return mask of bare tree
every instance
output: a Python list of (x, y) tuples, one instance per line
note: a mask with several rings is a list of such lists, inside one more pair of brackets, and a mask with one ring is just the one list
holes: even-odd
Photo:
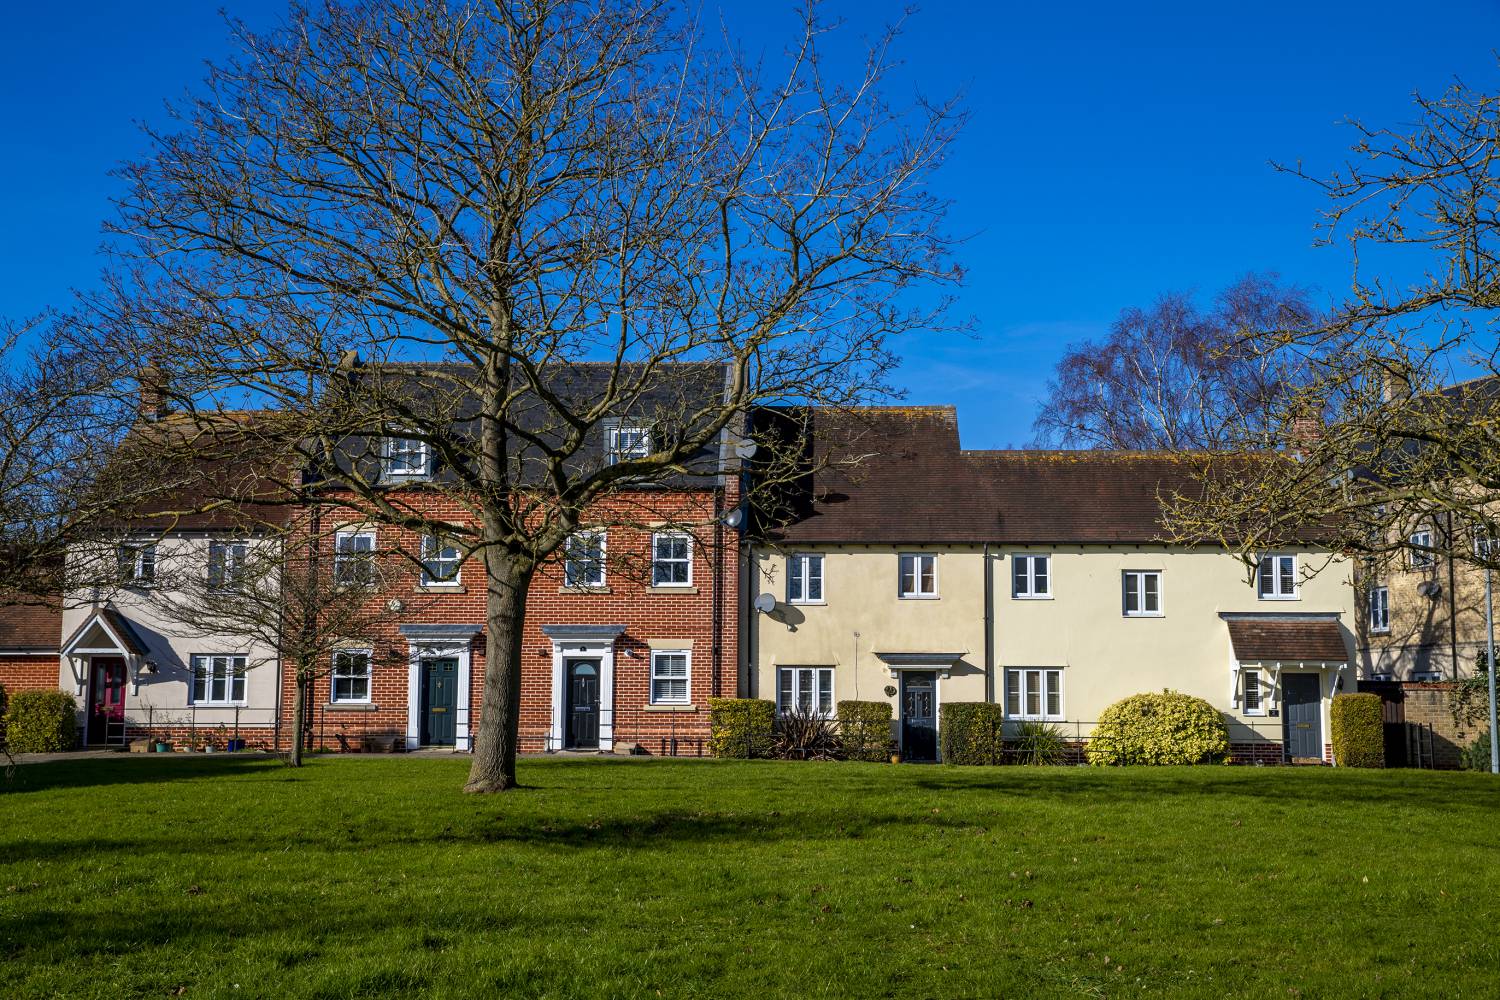
[(1189, 450), (1218, 449), (1240, 441), (1240, 435), (1266, 435), (1276, 412), (1303, 378), (1303, 365), (1289, 364), (1292, 354), (1257, 351), (1257, 338), (1279, 332), (1301, 332), (1313, 326), (1316, 312), (1305, 289), (1281, 284), (1275, 275), (1249, 274), (1220, 293), (1206, 311), (1187, 292), (1166, 293), (1149, 308), (1124, 309), (1103, 341), (1074, 344), (1059, 362), (1033, 429), (1040, 444), (1068, 447), (1149, 450)]
[[(286, 485), (348, 514), (457, 539), (486, 574), (486, 677), (469, 791), (499, 791), (515, 785), (522, 627), (528, 585), (580, 525), (639, 520), (641, 486), (733, 470), (723, 459), (748, 410), (764, 402), (851, 403), (886, 391), (891, 336), (945, 327), (949, 286), (960, 278), (943, 225), (946, 206), (929, 185), (964, 119), (953, 102), (892, 105), (883, 94), (895, 29), (879, 36), (854, 74), (836, 72), (820, 49), (827, 30), (813, 4), (780, 63), (748, 59), (663, 0), (533, 0), (440, 4), (398, 2), (294, 9), (285, 28), (264, 36), (234, 26), (242, 56), (210, 71), (205, 95), (179, 108), (179, 132), (154, 134), (155, 155), (123, 172), (130, 188), (114, 231), (124, 270), (91, 317), (114, 351), (160, 357), (177, 407), (190, 412), (246, 396), (301, 421), (281, 442), (318, 475)], [(443, 473), (418, 492), (371, 473), (379, 436), (419, 442)], [(708, 531), (719, 515), (711, 508), (672, 515)], [(608, 442), (623, 414), (640, 433)], [(372, 364), (339, 369), (348, 349)], [(444, 361), (421, 372), (386, 362)]]

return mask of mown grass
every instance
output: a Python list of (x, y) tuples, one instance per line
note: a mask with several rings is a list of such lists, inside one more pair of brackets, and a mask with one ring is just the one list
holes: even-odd
[(1025, 769), (816, 764), (583, 760), (522, 762), (526, 790), (488, 799), (462, 796), (463, 759), (320, 759), (298, 773), (261, 759), (134, 759), (22, 766), (0, 794), (0, 996), (452, 997), (1013, 996), (1494, 996), (1500, 988), (1500, 785), (1483, 775), (1302, 769)]

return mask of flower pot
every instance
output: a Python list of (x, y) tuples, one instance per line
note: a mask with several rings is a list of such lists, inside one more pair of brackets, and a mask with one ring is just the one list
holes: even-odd
[(231, 739), (226, 744), (226, 751), (231, 752), (238, 752), (246, 749), (246, 741), (242, 739)]
[(169, 742), (162, 740), (157, 740), (154, 745), (154, 751), (158, 753), (166, 753), (172, 750), (171, 744)]
[(890, 756), (890, 764), (900, 764), (902, 761), (901, 755), (899, 753), (895, 753)]

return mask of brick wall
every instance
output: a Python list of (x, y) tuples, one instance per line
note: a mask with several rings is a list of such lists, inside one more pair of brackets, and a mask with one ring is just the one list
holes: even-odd
[[(616, 743), (636, 743), (647, 753), (668, 753), (675, 738), (677, 754), (706, 753), (709, 696), (737, 694), (739, 561), (734, 551), (735, 532), (725, 528), (719, 591), (721, 625), (716, 637), (714, 626), (714, 551), (711, 528), (695, 531), (691, 587), (662, 590), (649, 586), (650, 527), (608, 530), (606, 586), (599, 591), (583, 593), (564, 589), (560, 563), (542, 568), (529, 589), (523, 629), (520, 737), (522, 752), (542, 751), (561, 736), (552, 732), (553, 641), (542, 630), (549, 625), (623, 625), (625, 630), (614, 643), (613, 736)], [(482, 565), (474, 561), (462, 567), (458, 589), (421, 589), (415, 577), (382, 592), (376, 600), (401, 599), (406, 609), (367, 637), (373, 656), (371, 705), (330, 705), (331, 679), (325, 671), (313, 680), (308, 701), (312, 747), (334, 749), (402, 740), (407, 733), (410, 647), (399, 629), (402, 624), (483, 625), (486, 616)], [(651, 640), (691, 639), (689, 708), (679, 711), (654, 710), (650, 705)], [(643, 511), (641, 497), (630, 498), (627, 518), (648, 525), (654, 522), (703, 523), (713, 518), (711, 490), (647, 493), (650, 511)], [(476, 732), (484, 701), (485, 639), (482, 630), (470, 644), (470, 714), (470, 733)], [(415, 491), (409, 499), (431, 517), (459, 521), (467, 516), (452, 500)], [(281, 748), (290, 746), (294, 667), (283, 666)], [(417, 551), (417, 536), (379, 525), (377, 547)], [(725, 509), (732, 509), (739, 501), (733, 484), (726, 490)], [(605, 521), (625, 512), (596, 516)], [(715, 671), (715, 640), (720, 644)]]
[(1406, 722), (1432, 726), (1432, 747), (1437, 768), (1456, 769), (1460, 766), (1461, 750), (1479, 736), (1483, 729), (1483, 725), (1473, 728), (1464, 728), (1455, 723), (1451, 709), (1451, 694), (1454, 684), (1436, 681), (1436, 683), (1405, 683), (1401, 684)]
[(59, 662), (56, 654), (48, 656), (9, 656), (0, 654), (0, 686), (9, 694), (27, 690), (54, 690), (59, 688)]

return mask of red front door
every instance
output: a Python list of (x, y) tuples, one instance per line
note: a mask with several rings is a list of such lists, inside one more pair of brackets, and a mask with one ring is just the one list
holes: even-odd
[(91, 663), (90, 706), (86, 737), (87, 744), (93, 745), (122, 741), (124, 734), (124, 707), (126, 674), (125, 663), (121, 657), (93, 657)]

